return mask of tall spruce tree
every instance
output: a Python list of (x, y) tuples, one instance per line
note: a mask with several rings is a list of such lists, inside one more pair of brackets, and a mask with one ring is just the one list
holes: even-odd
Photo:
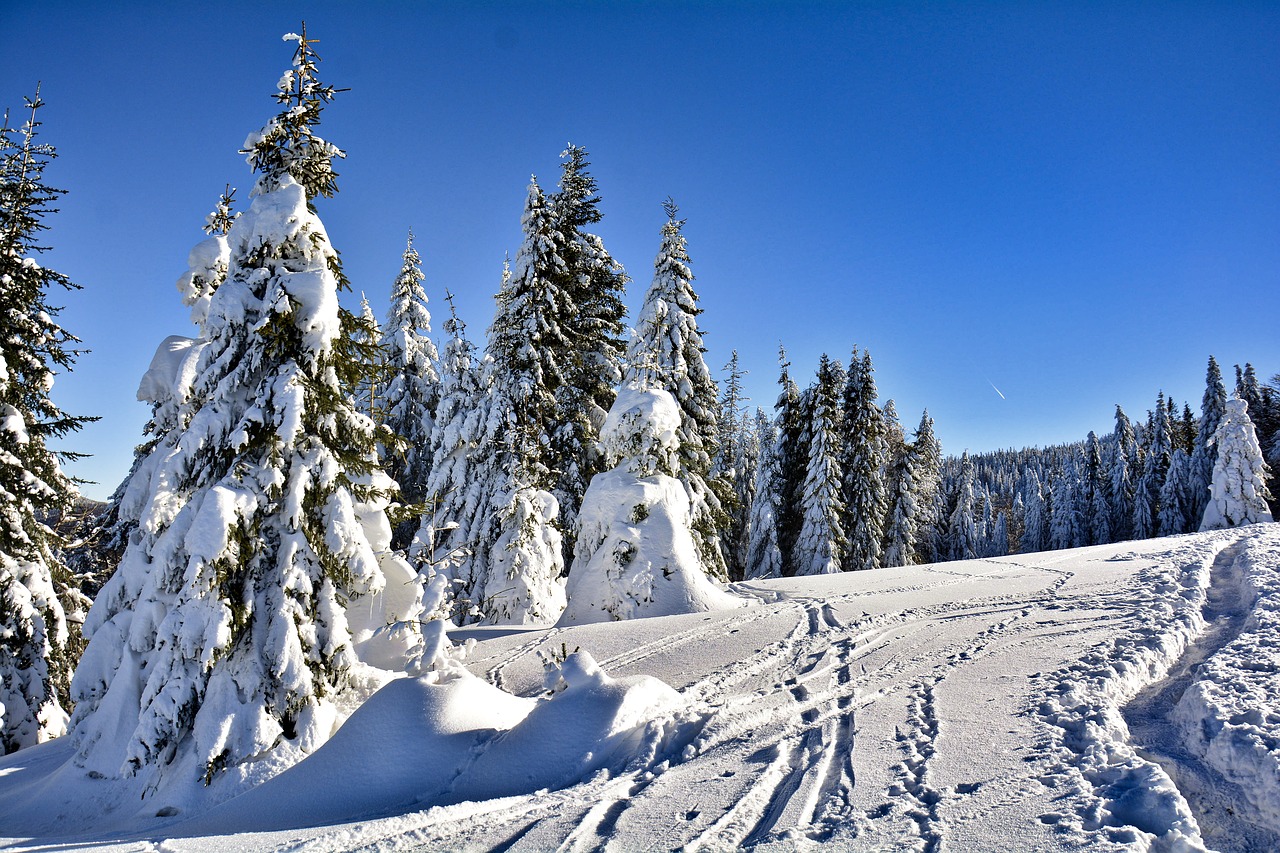
[(804, 519), (803, 500), (805, 480), (809, 457), (809, 420), (806, 399), (790, 376), (785, 350), (779, 346), (780, 375), (779, 379), (780, 393), (775, 406), (775, 421), (778, 433), (774, 454), (776, 481), (772, 489), (776, 502), (776, 525), (777, 543), (781, 556), (784, 576), (794, 575), (797, 570), (795, 547)]
[(453, 584), (452, 594), (457, 604), (452, 617), (461, 625), (472, 615), (469, 603), (474, 584), (471, 570), (477, 562), (469, 546), (471, 525), (479, 518), (488, 496), (483, 491), (484, 482), (474, 475), (483, 455), (481, 447), (483, 373), (473, 344), (466, 336), (465, 325), (458, 316), (451, 295), (446, 292), (451, 314), (444, 324), (444, 331), (449, 335), (440, 369), (440, 395), (431, 432), (429, 477), (425, 489), (427, 509), (411, 547), (411, 554), (420, 571), (424, 566), (449, 567)]
[[(420, 257), (413, 245), (413, 235), (410, 231), (403, 257), (401, 271), (392, 285), (391, 301), (381, 345), (387, 371), (381, 396), (382, 422), (399, 440), (387, 450), (384, 465), (387, 474), (399, 484), (402, 501), (418, 505), (428, 498), (427, 484), (432, 462), (431, 436), (440, 394), (439, 355), (430, 337), (430, 321)], [(403, 549), (408, 546), (417, 523), (408, 519), (397, 526), (392, 541), (393, 548)]]
[(1197, 527), (1209, 499), (1209, 489), (1218, 448), (1212, 441), (1227, 406), (1227, 394), (1220, 368), (1215, 359), (1211, 354), (1206, 371), (1206, 387), (1202, 400), (1200, 420), (1196, 434), (1189, 467), (1188, 488), (1190, 498), (1189, 513)]
[(845, 565), (847, 571), (880, 568), (885, 522), (889, 507), (884, 474), (889, 461), (888, 433), (884, 416), (876, 403), (877, 393), (870, 352), (859, 355), (855, 347), (843, 391), (842, 404), (843, 441), (840, 450), (843, 480), (842, 487), (846, 515), (842, 524), (847, 532), (849, 549)]
[(841, 380), (839, 365), (823, 354), (812, 391), (811, 424), (805, 480), (802, 495), (803, 523), (796, 541), (794, 556), (797, 576), (839, 573), (843, 570), (848, 551), (848, 542), (842, 526), (845, 515), (839, 453), (839, 443), (842, 430), (840, 402)]
[(620, 383), (627, 344), (623, 296), (628, 279), (621, 265), (608, 253), (601, 238), (587, 230), (601, 220), (597, 182), (590, 172), (586, 149), (571, 144), (561, 153), (562, 171), (557, 191), (547, 202), (551, 245), (546, 248), (561, 262), (551, 273), (565, 301), (554, 306), (555, 321), (566, 345), (550, 353), (563, 373), (563, 381), (557, 384), (548, 376), (556, 403), (556, 426), (551, 435), (553, 454), (551, 469), (557, 474), (553, 492), (560, 504), (566, 561), (570, 558), (578, 508), (592, 476), (605, 468), (597, 449), (597, 437)]
[(782, 577), (783, 559), (778, 543), (778, 495), (776, 489), (783, 479), (778, 462), (778, 446), (779, 432), (773, 421), (757, 408), (756, 431), (760, 454), (755, 473), (755, 484), (750, 513), (748, 554), (744, 574), (746, 579)]
[(1164, 395), (1160, 391), (1156, 408), (1152, 416), (1141, 476), (1135, 489), (1133, 525), (1133, 539), (1145, 539), (1157, 536), (1160, 494), (1171, 462), (1172, 451), (1168, 413)]
[(1027, 473), (1024, 495), (1024, 526), (1019, 549), (1020, 553), (1034, 553), (1048, 550), (1050, 546), (1050, 513), (1040, 477), (1035, 470), (1031, 468)]
[(750, 516), (756, 487), (755, 469), (759, 463), (760, 449), (756, 427), (745, 407), (742, 379), (746, 372), (740, 366), (736, 348), (724, 368), (726, 375), (721, 394), (718, 422), (718, 452), (713, 464), (713, 478), (718, 484), (727, 521), (721, 537), (726, 566), (731, 580), (743, 580), (748, 559)]
[(932, 563), (944, 559), (940, 535), (942, 495), (941, 484), (942, 449), (934, 433), (934, 422), (926, 408), (917, 427), (911, 452), (915, 455), (915, 476), (918, 493), (918, 541), (915, 561), (919, 563)]
[(73, 637), (64, 603), (73, 591), (69, 574), (56, 555), (57, 538), (41, 519), (69, 509), (78, 492), (72, 480), (62, 472), (58, 458), (75, 458), (78, 454), (52, 452), (48, 443), (78, 429), (89, 419), (66, 414), (50, 398), (55, 372), (72, 368), (80, 341), (57, 324), (51, 291), (80, 289), (67, 276), (40, 264), (41, 232), (48, 228), (44, 221), (63, 192), (44, 183), (44, 170), (57, 154), (53, 146), (37, 141), (41, 100), (38, 92), (25, 102), (30, 116), (19, 130), (10, 127), (7, 113), (0, 134), (0, 466), (0, 708), (0, 753), (8, 753), (64, 733), (69, 705), (68, 689), (78, 638)]
[(1113, 541), (1124, 541), (1133, 538), (1133, 534), (1135, 479), (1140, 472), (1137, 467), (1139, 452), (1135, 433), (1131, 422), (1121, 407), (1117, 404), (1115, 413), (1114, 448), (1110, 478), (1112, 514), (1111, 519), (1111, 533)]
[(1191, 517), (1191, 500), (1189, 483), (1190, 467), (1190, 459), (1182, 447), (1176, 447), (1171, 455), (1170, 466), (1160, 493), (1157, 523), (1157, 535), (1162, 536), (1175, 535), (1191, 531), (1199, 523), (1193, 524)]
[(962, 455), (959, 474), (956, 479), (952, 499), (948, 502), (949, 510), (947, 521), (948, 560), (965, 560), (977, 558), (980, 554), (980, 545), (975, 516), (974, 471), (972, 462), (966, 450)]
[(727, 481), (712, 477), (712, 462), (719, 450), (718, 390), (703, 357), (702, 334), (696, 319), (701, 312), (692, 284), (693, 276), (682, 230), (686, 220), (677, 218), (678, 208), (670, 198), (663, 204), (667, 217), (655, 266), (654, 276), (640, 312), (627, 358), (624, 385), (640, 388), (666, 390), (675, 398), (681, 410), (681, 424), (678, 432), (680, 469), (676, 475), (689, 492), (692, 516), (691, 527), (696, 549), (705, 573), (719, 581), (729, 579), (719, 533), (730, 523), (724, 499), (732, 500), (731, 493), (719, 494)]
[(350, 395), (362, 375), (365, 354), (355, 340), (361, 322), (338, 306), (337, 293), (347, 282), (312, 202), (337, 191), (333, 161), (343, 152), (314, 134), (323, 108), (338, 91), (317, 79), (317, 56), (304, 29), (285, 38), (296, 43), (292, 67), (278, 81), (280, 113), (246, 141), (246, 158), (258, 176), (249, 209), (232, 225), (227, 276), (210, 301), (193, 398), (199, 405), (160, 470), (140, 531), (85, 623), (91, 642), (74, 680), (78, 761), (98, 773), (147, 773), (150, 791), (167, 779), (183, 784), (201, 776), (208, 785), (228, 770), (233, 785), (248, 783), (317, 748), (333, 729), (336, 696), (357, 658), (358, 629), (345, 604), (364, 595), (360, 609), (392, 617), (376, 604), (387, 582), (376, 552), (390, 486), (376, 469), (375, 426), (355, 409)]

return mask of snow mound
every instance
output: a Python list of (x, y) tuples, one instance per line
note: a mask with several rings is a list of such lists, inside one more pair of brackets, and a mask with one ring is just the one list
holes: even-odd
[(564, 689), (543, 700), (513, 696), (460, 668), (389, 682), (356, 711), (329, 741), (294, 767), (254, 789), (170, 830), (178, 835), (268, 831), (359, 820), (467, 801), (486, 800), (569, 786), (603, 769), (618, 771), (652, 754), (644, 748), (663, 727), (652, 722), (683, 707), (685, 701), (666, 684), (645, 675), (614, 680), (601, 671), (588, 654), (576, 651), (561, 667)]

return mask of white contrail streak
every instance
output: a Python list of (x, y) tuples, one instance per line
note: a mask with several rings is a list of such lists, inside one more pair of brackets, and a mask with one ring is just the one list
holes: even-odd
[(995, 392), (1000, 396), (1002, 400), (1006, 399), (1005, 395), (994, 385), (994, 383), (988, 380), (989, 383)]

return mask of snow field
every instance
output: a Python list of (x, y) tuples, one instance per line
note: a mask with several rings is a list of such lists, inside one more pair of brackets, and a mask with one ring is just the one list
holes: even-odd
[[(361, 706), (323, 749), (272, 781), (206, 815), (133, 815), (121, 793), (114, 813), (87, 793), (94, 780), (67, 777), (65, 745), (55, 742), (0, 761), (0, 835), (29, 850), (90, 844), (101, 850), (474, 850), (806, 849), (826, 845), (843, 850), (1263, 850), (1247, 832), (1208, 845), (1198, 806), (1131, 737), (1125, 717), (1186, 670), (1206, 711), (1177, 711), (1206, 734), (1205, 763), (1225, 765), (1252, 794), (1228, 801), (1247, 820), (1268, 820), (1279, 790), (1271, 745), (1280, 719), (1270, 688), (1280, 588), (1280, 525), (1050, 553), (735, 585), (759, 604), (734, 610), (546, 629), (476, 628), (453, 634), (478, 641), (466, 663), (474, 677), (398, 679)], [(1201, 647), (1216, 600), (1233, 613), (1221, 652)], [(1241, 611), (1255, 596), (1219, 596), (1237, 563), (1259, 597), (1247, 622)], [(541, 654), (567, 659), (562, 692), (542, 701), (546, 677)], [(1198, 649), (1210, 657), (1197, 671), (1187, 660)], [(608, 678), (573, 651), (590, 652)], [(18, 801), (34, 812), (16, 820)]]

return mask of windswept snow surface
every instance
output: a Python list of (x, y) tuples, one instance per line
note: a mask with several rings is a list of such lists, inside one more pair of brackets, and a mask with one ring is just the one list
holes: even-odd
[[(897, 849), (927, 851), (1280, 850), (1280, 524), (1016, 557), (739, 584), (734, 591), (761, 599), (758, 607), (549, 629), (478, 628), (454, 633), (478, 641), (467, 662), (475, 678), (397, 680), (370, 699), (322, 749), (287, 773), (208, 814), (156, 816), (145, 800), (64, 766), (71, 750), (57, 740), (0, 760), (0, 837), (19, 850), (553, 850)], [(559, 693), (545, 699), (543, 654), (568, 663)]]

